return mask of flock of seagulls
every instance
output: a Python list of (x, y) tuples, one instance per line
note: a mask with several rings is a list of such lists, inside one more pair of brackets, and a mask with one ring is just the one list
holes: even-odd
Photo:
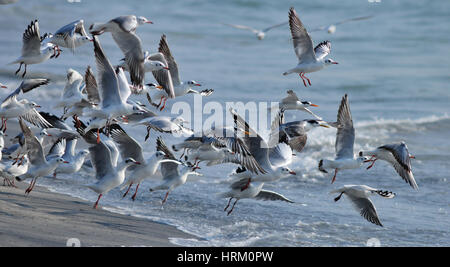
[[(359, 168), (365, 163), (370, 163), (369, 170), (378, 159), (389, 162), (401, 177), (414, 188), (419, 189), (412, 173), (409, 151), (405, 143), (383, 145), (372, 151), (362, 151), (356, 154), (354, 150), (355, 134), (348, 95), (343, 96), (337, 114), (337, 122), (326, 122), (308, 108), (319, 107), (309, 101), (300, 99), (293, 90), (287, 90), (287, 96), (280, 101), (278, 113), (272, 123), (269, 138), (265, 139), (255, 130), (233, 109), (228, 110), (233, 118), (233, 126), (215, 127), (197, 134), (183, 125), (184, 119), (156, 114), (165, 108), (166, 101), (188, 94), (211, 95), (214, 89), (199, 91), (192, 89), (201, 85), (194, 80), (181, 81), (179, 68), (169, 47), (167, 35), (162, 35), (158, 47), (158, 52), (152, 54), (143, 50), (143, 43), (137, 33), (137, 27), (153, 23), (145, 17), (128, 15), (118, 17), (104, 23), (94, 23), (85, 31), (83, 20), (77, 20), (62, 27), (53, 34), (47, 33), (41, 36), (38, 20), (32, 21), (23, 34), (23, 44), (21, 56), (12, 64), (20, 64), (16, 74), (25, 66), (22, 77), (26, 76), (27, 66), (59, 57), (63, 47), (74, 51), (80, 46), (92, 43), (96, 74), (89, 65), (83, 75), (70, 67), (67, 71), (66, 84), (54, 108), (62, 109), (62, 115), (58, 116), (43, 111), (38, 112), (39, 105), (22, 97), (30, 91), (49, 84), (49, 78), (24, 79), (20, 86), (4, 99), (0, 107), (1, 122), (0, 141), (3, 161), (0, 165), (0, 173), (6, 185), (15, 187), (15, 181), (31, 179), (26, 195), (31, 193), (39, 177), (78, 173), (83, 165), (95, 171), (94, 182), (84, 186), (99, 194), (93, 208), (97, 208), (102, 196), (119, 186), (125, 199), (134, 184), (133, 201), (138, 197), (139, 184), (161, 171), (162, 183), (149, 189), (152, 191), (164, 190), (163, 206), (172, 191), (185, 183), (190, 175), (203, 175), (197, 171), (200, 163), (210, 166), (227, 163), (239, 165), (231, 175), (232, 181), (228, 191), (219, 195), (229, 199), (224, 211), (230, 215), (240, 199), (276, 200), (292, 203), (290, 199), (276, 192), (263, 189), (265, 183), (275, 183), (281, 179), (297, 173), (287, 166), (295, 159), (294, 151), (300, 154), (307, 144), (308, 132), (315, 127), (336, 128), (336, 157), (332, 159), (321, 159), (318, 163), (318, 169), (325, 173), (334, 169), (333, 184), (339, 171)], [(327, 57), (332, 46), (327, 40), (314, 47), (313, 42), (295, 10), (290, 8), (288, 22), (275, 25), (260, 31), (245, 26), (235, 25), (229, 26), (253, 31), (259, 39), (263, 39), (266, 32), (289, 23), (298, 65), (283, 74), (298, 73), (306, 87), (312, 82), (304, 75), (338, 63)], [(344, 194), (349, 198), (364, 218), (373, 223), (382, 226), (374, 206), (368, 197), (374, 193), (386, 198), (392, 198), (396, 194), (362, 185), (346, 185), (330, 193), (340, 193), (335, 202)], [(147, 131), (144, 141), (148, 139), (151, 130), (169, 134), (182, 133), (190, 136), (169, 148), (161, 136), (156, 139), (155, 153), (148, 157), (144, 157), (142, 144), (123, 129), (120, 124), (128, 124), (136, 127), (145, 126)], [(111, 63), (101, 45), (101, 35), (109, 32), (125, 57), (116, 66)], [(4, 137), (7, 131), (6, 121), (13, 118), (18, 119), (21, 132), (11, 140), (13, 144), (9, 148), (4, 147)], [(284, 114), (288, 110), (307, 113), (312, 119), (286, 122)], [(150, 104), (150, 108), (141, 102), (128, 99), (133, 94), (143, 96)], [(88, 145), (88, 149), (76, 150), (80, 139)], [(149, 71), (153, 75), (155, 82), (146, 82), (146, 75)], [(41, 129), (37, 136), (31, 129), (31, 125)], [(366, 19), (361, 17), (346, 21)], [(129, 73), (129, 81), (125, 72)]]

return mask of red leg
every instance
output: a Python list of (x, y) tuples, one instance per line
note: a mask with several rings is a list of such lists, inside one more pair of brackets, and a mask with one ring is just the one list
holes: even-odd
[(93, 207), (95, 209), (97, 209), (99, 201), (102, 196), (102, 195), (101, 193), (98, 197), (98, 198)]
[(335, 169), (335, 172), (333, 177), (331, 183), (334, 183), (335, 179), (336, 181), (336, 176), (338, 172), (338, 169)]
[(96, 139), (97, 143), (100, 143), (100, 136), (99, 129), (97, 129), (97, 141)]
[(126, 192), (124, 193), (123, 198), (127, 195), (130, 189), (133, 184), (134, 183), (131, 183), (128, 188)]
[(311, 87), (311, 83), (310, 79), (305, 76), (305, 73), (303, 73), (303, 78), (305, 78), (308, 82)]
[(307, 87), (307, 85), (303, 77), (303, 73), (302, 71), (299, 75), (301, 78), (303, 82), (305, 87)]
[(162, 202), (162, 204), (163, 206), (166, 201), (168, 197), (169, 193), (169, 191), (167, 191), (164, 198)]
[(135, 192), (132, 197), (132, 200), (135, 201), (137, 194), (140, 183), (138, 183), (136, 187)]
[(165, 96), (164, 99), (163, 105), (160, 109), (161, 112), (165, 107), (167, 99)]
[(373, 167), (373, 166), (377, 160), (377, 158), (370, 160), (372, 161), (371, 165), (367, 167), (367, 171), (368, 170)]

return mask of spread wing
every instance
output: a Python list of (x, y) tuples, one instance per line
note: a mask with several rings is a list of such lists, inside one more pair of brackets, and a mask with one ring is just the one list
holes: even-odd
[(41, 38), (39, 30), (39, 27), (38, 20), (34, 20), (28, 26), (23, 35), (22, 57), (23, 56), (33, 56), (38, 55), (40, 54)]
[(292, 6), (289, 13), (289, 23), (295, 52), (299, 60), (299, 63), (304, 62), (315, 62), (316, 58), (313, 48), (313, 44), (312, 40), (299, 18), (296, 12)]
[(336, 158), (354, 158), (353, 149), (355, 138), (355, 130), (353, 126), (352, 116), (350, 110), (347, 93), (342, 99), (338, 112), (337, 116), (337, 120), (338, 128), (337, 130), (335, 147), (336, 153)]

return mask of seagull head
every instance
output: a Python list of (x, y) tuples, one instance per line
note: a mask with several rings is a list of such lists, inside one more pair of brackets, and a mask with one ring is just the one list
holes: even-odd
[(163, 87), (159, 85), (153, 83), (150, 83), (146, 84), (149, 88), (150, 89), (163, 89)]
[(61, 157), (57, 157), (59, 158), (56, 158), (56, 162), (59, 164), (65, 163), (68, 164), (69, 162), (65, 160)]
[(125, 161), (126, 164), (129, 165), (135, 164), (140, 165), (141, 163), (137, 161), (132, 158), (127, 158)]
[(191, 80), (187, 82), (188, 85), (193, 86), (200, 86), (202, 85), (197, 82), (193, 80)]
[(162, 159), (167, 155), (162, 151), (156, 151), (155, 153), (155, 157), (158, 159)]
[(281, 174), (286, 175), (296, 175), (296, 172), (293, 171), (287, 167), (284, 167), (280, 168), (280, 170)]
[(155, 71), (163, 69), (168, 70), (170, 69), (163, 63), (159, 61), (151, 61), (150, 64), (155, 68), (154, 72)]
[(325, 121), (319, 120), (307, 120), (306, 123), (305, 130), (309, 130), (313, 128), (318, 127), (330, 128), (330, 127)]
[(314, 104), (309, 101), (301, 101), (301, 104), (306, 107), (312, 106), (313, 107), (319, 107), (318, 105)]
[(25, 104), (31, 108), (38, 108), (42, 107), (34, 102), (29, 102)]
[(339, 63), (333, 60), (328, 58), (328, 60), (327, 58), (324, 62), (326, 66), (327, 65), (337, 64)]
[(137, 17), (137, 21), (139, 25), (144, 24), (153, 24), (153, 22), (142, 16), (138, 16), (140, 17)]

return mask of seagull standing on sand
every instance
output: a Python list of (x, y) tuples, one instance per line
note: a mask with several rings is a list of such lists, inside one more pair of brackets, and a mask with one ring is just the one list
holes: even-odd
[(142, 87), (144, 83), (145, 70), (144, 61), (145, 59), (140, 38), (136, 34), (136, 30), (139, 25), (148, 23), (152, 24), (153, 23), (144, 17), (137, 17), (133, 15), (128, 15), (124, 16), (120, 16), (105, 23), (96, 23), (90, 26), (90, 33), (94, 35), (99, 35), (105, 32), (111, 32), (112, 36), (114, 40), (125, 55), (125, 61), (129, 67), (131, 81), (134, 86)]
[(271, 191), (267, 190), (263, 190), (264, 182), (254, 182), (249, 185), (245, 191), (241, 189), (246, 186), (248, 182), (246, 178), (241, 180), (237, 181), (230, 185), (230, 191), (220, 194), (220, 197), (229, 198), (228, 203), (224, 210), (226, 212), (230, 205), (233, 198), (236, 199), (231, 208), (227, 213), (227, 216), (231, 214), (238, 200), (248, 198), (252, 198), (260, 200), (265, 200), (263, 201), (270, 200), (272, 201), (277, 200), (284, 201), (290, 203), (295, 203), (282, 195), (278, 193)]
[(110, 131), (111, 137), (118, 146), (122, 157), (135, 159), (142, 164), (129, 167), (131, 173), (127, 176), (129, 177), (123, 185), (121, 189), (123, 189), (128, 186), (128, 188), (123, 197), (127, 195), (132, 185), (136, 184), (135, 192), (132, 197), (133, 202), (136, 198), (138, 189), (141, 182), (147, 178), (149, 178), (155, 174), (157, 169), (161, 163), (168, 162), (179, 164), (182, 164), (179, 161), (165, 158), (166, 156), (164, 152), (158, 151), (146, 160), (143, 155), (143, 151), (141, 146), (135, 139), (131, 137), (117, 124), (110, 125)]
[(16, 177), (16, 180), (21, 181), (25, 179), (31, 178), (32, 180), (29, 187), (26, 189), (25, 194), (28, 195), (32, 191), (34, 187), (38, 177), (46, 176), (51, 175), (58, 166), (63, 163), (69, 163), (59, 156), (57, 155), (45, 158), (42, 145), (26, 124), (24, 123), (22, 119), (19, 119), (19, 123), (25, 138), (25, 143), (27, 150), (27, 155), (29, 159), (30, 165), (26, 173), (20, 176)]
[(351, 200), (355, 207), (366, 220), (376, 225), (383, 226), (380, 221), (375, 207), (371, 200), (370, 201), (369, 196), (373, 194), (377, 194), (385, 198), (393, 198), (395, 195), (395, 193), (380, 190), (364, 185), (346, 185), (343, 187), (332, 191), (329, 193), (340, 193), (339, 196), (334, 199), (336, 203), (341, 197), (344, 194)]
[(301, 77), (305, 87), (307, 86), (306, 80), (310, 86), (311, 84), (310, 79), (305, 76), (305, 73), (317, 72), (327, 66), (338, 63), (329, 58), (325, 60), (325, 57), (331, 52), (331, 43), (328, 41), (320, 42), (314, 49), (313, 42), (307, 31), (303, 25), (293, 7), (291, 7), (289, 14), (289, 22), (294, 46), (294, 50), (297, 56), (299, 61), (297, 66), (283, 73), (284, 76), (293, 73), (298, 73), (300, 77)]
[(328, 173), (325, 169), (335, 169), (335, 172), (331, 182), (333, 183), (339, 170), (348, 169), (355, 169), (360, 167), (363, 163), (368, 161), (368, 157), (360, 156), (355, 158), (354, 152), (355, 130), (353, 126), (353, 122), (347, 95), (347, 93), (342, 99), (338, 112), (336, 125), (337, 129), (335, 146), (336, 156), (334, 160), (320, 159), (318, 168), (321, 172)]
[(49, 59), (56, 56), (56, 51), (60, 52), (60, 49), (55, 45), (51, 43), (43, 43), (44, 37), (41, 37), (39, 30), (39, 25), (37, 20), (36, 20), (31, 22), (31, 23), (25, 31), (23, 35), (23, 40), (22, 53), (20, 57), (14, 61), (8, 64), (13, 64), (20, 63), (19, 69), (14, 73), (17, 74), (21, 69), (22, 65), (26, 66), (22, 75), (23, 78), (25, 76), (27, 69), (27, 65), (34, 64), (38, 64), (48, 60)]
[[(163, 206), (168, 197), (169, 193), (177, 187), (186, 183), (188, 175), (193, 175), (201, 176), (203, 175), (195, 171), (195, 170), (200, 168), (196, 166), (189, 166), (184, 164), (180, 165), (179, 163), (171, 162), (165, 162), (161, 164), (161, 173), (163, 177), (163, 183), (155, 187), (150, 188), (149, 191), (151, 192), (159, 190), (167, 190), (164, 199), (161, 201)], [(157, 141), (157, 151), (162, 151), (166, 156), (166, 158), (176, 161), (176, 159), (173, 154), (166, 145), (162, 138), (158, 136)]]
[(409, 154), (407, 146), (404, 142), (394, 144), (389, 144), (380, 146), (374, 150), (370, 151), (360, 151), (359, 156), (369, 156), (370, 158), (368, 161), (372, 162), (372, 164), (366, 168), (368, 169), (372, 168), (374, 164), (378, 159), (386, 161), (390, 163), (394, 167), (396, 171), (402, 178), (406, 182), (412, 187), (418, 191), (418, 186), (413, 175), (411, 167), (410, 159), (415, 157)]
[(267, 32), (272, 29), (288, 24), (288, 22), (284, 22), (282, 23), (276, 24), (261, 30), (258, 30), (248, 26), (242, 25), (231, 24), (223, 23), (221, 24), (228, 26), (238, 29), (246, 30), (250, 31), (255, 34), (259, 41), (265, 38)]

